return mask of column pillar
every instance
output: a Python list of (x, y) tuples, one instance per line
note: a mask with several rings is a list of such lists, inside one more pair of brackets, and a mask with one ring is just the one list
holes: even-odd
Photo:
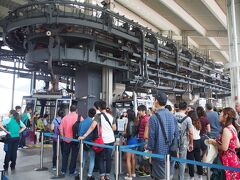
[(79, 113), (81, 113), (85, 118), (87, 115), (87, 111), (88, 113), (89, 108), (93, 107), (94, 102), (100, 99), (100, 94), (102, 90), (102, 72), (101, 68), (94, 67), (90, 67), (88, 64), (88, 66), (84, 66), (80, 67), (76, 70), (75, 79), (75, 92), (76, 98), (78, 102)]
[(113, 70), (109, 68), (105, 67), (103, 67), (102, 70), (102, 97), (103, 95), (102, 99), (106, 101), (108, 107), (111, 107), (113, 96)]
[(227, 0), (227, 7), (228, 27), (228, 31), (229, 47), (230, 63), (229, 63), (224, 67), (229, 68), (230, 68), (231, 88), (231, 101), (229, 101), (233, 104), (228, 104), (234, 107), (234, 103), (240, 102), (240, 20), (239, 22), (240, 16), (240, 0)]

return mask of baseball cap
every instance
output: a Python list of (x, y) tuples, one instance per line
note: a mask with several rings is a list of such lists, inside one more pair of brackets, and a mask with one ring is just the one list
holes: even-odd
[(161, 92), (157, 93), (157, 95), (155, 97), (157, 101), (158, 99), (158, 102), (162, 104), (166, 104), (167, 102), (167, 95), (165, 93)]

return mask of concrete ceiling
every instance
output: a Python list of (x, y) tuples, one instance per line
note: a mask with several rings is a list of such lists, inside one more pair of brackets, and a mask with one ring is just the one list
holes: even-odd
[[(138, 22), (144, 26), (148, 27), (154, 31), (160, 32), (165, 35), (172, 34), (172, 38), (178, 41), (181, 40), (183, 35), (187, 37), (189, 47), (194, 47), (205, 53), (209, 52), (210, 58), (216, 61), (225, 63), (229, 61), (228, 48), (226, 13), (226, 0), (109, 0), (112, 1), (113, 6), (112, 10), (126, 17)], [(12, 10), (21, 5), (25, 4), (29, 1), (34, 1), (32, 0), (0, 0), (0, 19), (4, 18), (7, 15), (9, 10)], [(102, 0), (86, 0), (86, 1), (99, 4), (100, 5)], [(84, 0), (77, 0), (82, 2)]]

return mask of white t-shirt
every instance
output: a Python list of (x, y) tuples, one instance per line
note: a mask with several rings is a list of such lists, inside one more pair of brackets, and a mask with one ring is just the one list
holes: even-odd
[[(104, 115), (101, 114), (101, 119), (102, 133), (102, 137), (105, 144), (111, 143), (115, 142), (114, 132), (113, 131), (112, 126), (110, 126), (106, 119), (105, 120)], [(114, 121), (112, 115), (108, 114), (110, 113), (105, 113), (108, 118), (109, 121), (111, 125), (115, 122)], [(98, 122), (99, 121), (95, 118), (94, 120)]]
[(193, 140), (199, 140), (201, 138), (200, 135), (200, 130), (197, 130), (195, 126), (193, 126)]

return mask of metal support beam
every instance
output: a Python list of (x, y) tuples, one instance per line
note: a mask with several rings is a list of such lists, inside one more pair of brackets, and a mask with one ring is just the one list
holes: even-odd
[(239, 65), (240, 61), (240, 20), (239, 22), (240, 14), (240, 0), (227, 0), (227, 8), (228, 22), (229, 42), (230, 46), (229, 50), (231, 63), (230, 73), (231, 79), (231, 106), (234, 107), (234, 103), (238, 102), (239, 104), (240, 100), (240, 69)]

